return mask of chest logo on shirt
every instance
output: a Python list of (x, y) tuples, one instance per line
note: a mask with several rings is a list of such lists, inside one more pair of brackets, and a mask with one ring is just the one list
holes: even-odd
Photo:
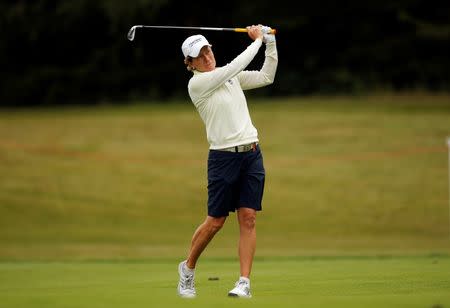
[(231, 85), (233, 85), (233, 81), (231, 80), (232, 79), (228, 80), (228, 83)]

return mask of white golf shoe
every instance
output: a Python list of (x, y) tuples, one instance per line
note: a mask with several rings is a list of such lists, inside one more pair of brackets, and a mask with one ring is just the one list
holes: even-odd
[(179, 280), (177, 291), (178, 291), (178, 295), (184, 298), (194, 298), (196, 295), (194, 279), (194, 272), (190, 273), (186, 273), (185, 267), (186, 261), (182, 261), (178, 266)]
[(244, 277), (240, 277), (240, 278), (236, 283), (234, 288), (230, 291), (229, 290), (228, 296), (232, 297), (251, 298), (252, 296), (250, 292), (250, 281), (248, 278)]

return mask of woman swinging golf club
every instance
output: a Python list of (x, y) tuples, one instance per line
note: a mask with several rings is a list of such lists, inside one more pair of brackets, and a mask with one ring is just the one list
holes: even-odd
[[(238, 297), (251, 297), (250, 288), (250, 276), (256, 244), (256, 212), (262, 209), (261, 205), (264, 187), (265, 173), (257, 131), (252, 122), (243, 90), (247, 90), (265, 86), (273, 83), (277, 67), (278, 60), (275, 36), (269, 27), (255, 25), (247, 27), (248, 35), (253, 41), (243, 52), (227, 65), (216, 68), (216, 61), (210, 44), (203, 35), (194, 35), (187, 38), (181, 46), (187, 68), (193, 75), (188, 84), (188, 92), (205, 125), (209, 144), (208, 169), (208, 213), (205, 220), (194, 233), (187, 259), (181, 262), (178, 267), (179, 275), (178, 294), (183, 297), (195, 297), (194, 270), (199, 257), (213, 237), (222, 227), (229, 213), (237, 211), (240, 233), (239, 243), (240, 277), (228, 295)], [(248, 71), (244, 70), (253, 59), (264, 42), (266, 46), (264, 63), (260, 71)]]

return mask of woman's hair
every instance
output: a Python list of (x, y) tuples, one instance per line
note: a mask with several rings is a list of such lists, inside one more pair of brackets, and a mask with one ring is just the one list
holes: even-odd
[(191, 71), (195, 69), (191, 66), (192, 61), (192, 57), (188, 56), (184, 59), (184, 64), (185, 64), (188, 71)]

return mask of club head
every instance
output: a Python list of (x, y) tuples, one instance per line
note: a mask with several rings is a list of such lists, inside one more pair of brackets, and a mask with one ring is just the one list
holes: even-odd
[(127, 38), (131, 41), (133, 41), (135, 36), (136, 28), (136, 26), (132, 26), (127, 35)]

